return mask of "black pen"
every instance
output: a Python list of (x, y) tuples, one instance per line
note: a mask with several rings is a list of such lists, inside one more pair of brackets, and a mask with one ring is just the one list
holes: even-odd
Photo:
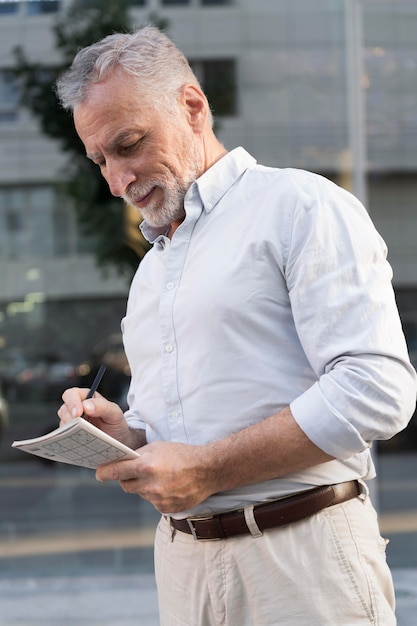
[(90, 389), (87, 395), (86, 399), (92, 398), (98, 387), (100, 383), (106, 369), (106, 365), (101, 365), (97, 373)]

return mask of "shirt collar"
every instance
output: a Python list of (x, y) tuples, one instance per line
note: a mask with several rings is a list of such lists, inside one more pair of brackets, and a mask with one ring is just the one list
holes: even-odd
[(198, 178), (196, 182), (205, 211), (209, 213), (236, 181), (246, 170), (250, 166), (256, 163), (255, 159), (247, 152), (241, 146), (228, 153), (218, 161), (212, 165), (209, 169)]
[[(229, 189), (233, 186), (236, 181), (248, 168), (257, 162), (243, 147), (237, 147), (228, 153), (216, 162), (192, 184), (185, 197), (185, 206), (188, 198), (193, 192), (196, 185), (204, 208), (207, 213), (211, 212), (216, 205)], [(149, 226), (145, 220), (140, 225), (141, 232), (149, 242), (154, 243), (161, 237), (167, 236), (169, 228), (156, 228)]]

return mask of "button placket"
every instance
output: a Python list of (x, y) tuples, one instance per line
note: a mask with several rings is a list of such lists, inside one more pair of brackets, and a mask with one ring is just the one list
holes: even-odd
[(186, 438), (180, 407), (180, 400), (178, 392), (177, 351), (174, 322), (174, 307), (177, 290), (179, 286), (183, 263), (188, 245), (173, 246), (171, 241), (170, 255), (166, 262), (166, 273), (160, 303), (160, 316), (162, 347), (162, 382), (163, 396), (166, 408), (172, 439), (185, 442)]
[(187, 205), (187, 217), (170, 241), (169, 252), (164, 259), (165, 273), (160, 302), (160, 323), (162, 346), (162, 391), (167, 413), (167, 418), (170, 424), (172, 439), (178, 441), (187, 441), (187, 436), (185, 431), (181, 401), (179, 394), (178, 365), (177, 359), (178, 349), (176, 342), (176, 334), (174, 309), (177, 292), (180, 287), (182, 274), (187, 255), (190, 242), (195, 225), (202, 211), (202, 206), (197, 189), (195, 189), (193, 198)]

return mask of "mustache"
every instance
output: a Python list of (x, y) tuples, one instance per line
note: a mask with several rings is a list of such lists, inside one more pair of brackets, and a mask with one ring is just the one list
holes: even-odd
[(150, 181), (145, 185), (139, 185), (135, 184), (128, 188), (124, 194), (123, 199), (133, 204), (142, 200), (156, 187), (159, 186), (157, 181)]

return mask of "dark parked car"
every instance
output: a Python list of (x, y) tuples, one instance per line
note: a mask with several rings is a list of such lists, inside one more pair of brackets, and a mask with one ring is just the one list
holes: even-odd
[(56, 354), (42, 354), (13, 356), (3, 374), (4, 392), (9, 402), (55, 402), (61, 395), (66, 388), (77, 385), (78, 373), (75, 365), (62, 360)]

